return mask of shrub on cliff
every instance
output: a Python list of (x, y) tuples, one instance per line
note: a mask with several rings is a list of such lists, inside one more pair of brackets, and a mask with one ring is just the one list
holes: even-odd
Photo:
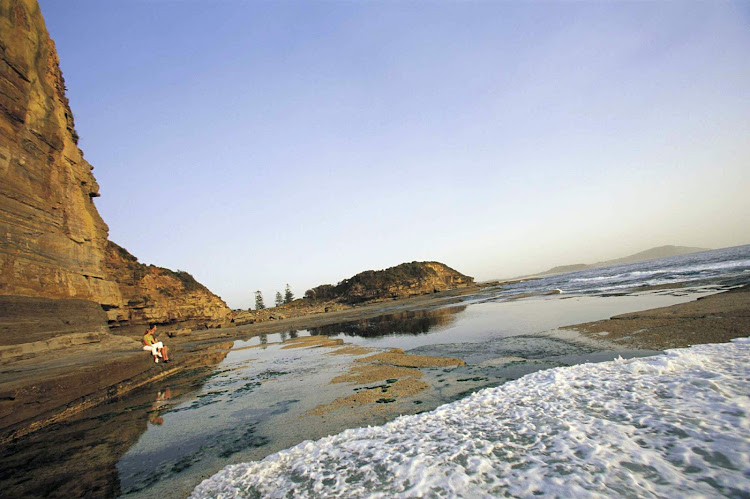
[(197, 281), (191, 274), (185, 271), (180, 270), (172, 271), (168, 269), (164, 269), (165, 273), (168, 273), (177, 278), (181, 283), (183, 287), (186, 291), (207, 290), (204, 286)]

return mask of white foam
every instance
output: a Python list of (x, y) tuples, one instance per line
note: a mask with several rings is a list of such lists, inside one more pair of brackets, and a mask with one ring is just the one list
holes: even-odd
[[(682, 274), (698, 273), (712, 271), (728, 270), (750, 266), (750, 259), (745, 259), (720, 262), (713, 262), (702, 264), (697, 264), (679, 267), (661, 267), (651, 270), (642, 270), (632, 271), (611, 275), (603, 275), (585, 278), (572, 278), (569, 282), (590, 283), (613, 280), (627, 280), (642, 279), (649, 276), (664, 275), (669, 279), (675, 280), (675, 276), (686, 277)], [(606, 271), (607, 267), (602, 270)]]
[(656, 270), (654, 271), (636, 271), (624, 273), (613, 275), (606, 275), (587, 278), (578, 278), (570, 279), (569, 283), (570, 282), (593, 282), (609, 280), (621, 280), (624, 278), (629, 278), (647, 275), (652, 275), (658, 273), (664, 273), (664, 270)]
[(307, 441), (257, 462), (228, 466), (196, 487), (191, 497), (285, 497), (289, 496), (372, 497), (460, 496), (469, 497), (508, 496), (604, 497), (617, 496), (646, 497), (715, 496), (719, 494), (741, 497), (750, 493), (750, 337), (725, 344), (705, 345), (670, 351), (655, 357), (625, 360), (540, 371), (497, 388), (487, 389), (426, 414), (401, 417), (383, 426), (354, 429), (313, 442)]

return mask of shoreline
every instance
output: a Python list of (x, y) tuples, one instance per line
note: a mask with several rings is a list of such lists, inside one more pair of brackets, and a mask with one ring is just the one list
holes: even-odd
[[(484, 290), (480, 285), (438, 293), (364, 305), (344, 310), (226, 328), (194, 331), (188, 335), (165, 339), (177, 361), (169, 365), (152, 363), (144, 355), (136, 341), (126, 336), (110, 333), (110, 340), (52, 352), (47, 356), (34, 356), (14, 362), (4, 361), (1, 366), (4, 375), (0, 387), (0, 444), (4, 444), (141, 387), (177, 374), (197, 365), (209, 365), (221, 351), (226, 356), (233, 341), (245, 340), (262, 335), (312, 328), (343, 322), (361, 320), (397, 313), (441, 307), (461, 302), (463, 297)], [(724, 342), (736, 337), (750, 335), (750, 285), (744, 285), (681, 304), (626, 314), (599, 321), (560, 327), (563, 340), (576, 341), (572, 334), (607, 347), (656, 351), (699, 343)], [(630, 292), (643, 291), (637, 288)]]
[[(317, 327), (353, 320), (361, 320), (388, 314), (441, 306), (457, 302), (465, 295), (479, 291), (483, 287), (474, 285), (437, 293), (360, 305), (344, 310), (305, 315), (282, 320), (272, 320), (251, 324), (221, 328), (197, 330), (169, 338), (166, 331), (156, 332), (170, 348), (174, 362), (156, 364), (142, 351), (140, 341), (140, 328), (116, 329), (103, 333), (89, 342), (65, 348), (36, 349), (33, 353), (0, 359), (0, 446), (53, 424), (66, 420), (85, 410), (116, 399), (136, 389), (178, 374), (196, 366), (220, 362), (217, 355), (227, 343), (279, 332)], [(224, 350), (224, 356), (229, 350), (231, 345)]]
[[(3, 486), (20, 496), (35, 491), (64, 490), (75, 497), (87, 490), (101, 490), (104, 497), (130, 493), (135, 497), (185, 497), (199, 482), (233, 462), (254, 462), (306, 440), (317, 440), (352, 428), (386, 424), (399, 416), (427, 412), (486, 388), (491, 388), (551, 368), (611, 361), (619, 355), (626, 358), (658, 355), (659, 351), (630, 349), (630, 344), (579, 331), (572, 326), (490, 340), (478, 349), (406, 349), (363, 346), (347, 342), (345, 338), (323, 334), (287, 334), (288, 320), (224, 330), (221, 338), (178, 337), (168, 341), (176, 361), (170, 364), (154, 364), (147, 353), (129, 351), (119, 363), (110, 361), (112, 370), (123, 369), (131, 358), (138, 370), (135, 376), (73, 402), (29, 424), (23, 420), (0, 446), (0, 456), (9, 474)], [(634, 313), (635, 307), (606, 307), (625, 316), (650, 314), (654, 311), (711, 306), (715, 310), (727, 310), (727, 303), (735, 303), (737, 310), (750, 316), (750, 285), (723, 293), (706, 295), (718, 289), (699, 288), (677, 293), (682, 304)], [(429, 296), (386, 305), (380, 303), (355, 312), (378, 315), (446, 304), (457, 298)], [(509, 307), (531, 313), (557, 309), (569, 302), (549, 297), (509, 302)], [(68, 374), (81, 381), (104, 363), (68, 367)], [(667, 292), (649, 292), (635, 303), (677, 303), (658, 296)], [(581, 300), (585, 306), (608, 302), (602, 298)], [(327, 314), (315, 321), (336, 322), (341, 318)], [(113, 338), (125, 345), (135, 341), (122, 336)], [(238, 433), (236, 414), (242, 414), (242, 431)], [(625, 319), (607, 319), (586, 324), (604, 324)], [(57, 460), (58, 449), (65, 449), (65, 459)], [(149, 476), (156, 469), (160, 477), (155, 483)], [(55, 472), (44, 463), (58, 462)], [(36, 478), (30, 482), (21, 478), (29, 473)], [(476, 310), (480, 315), (498, 307)], [(711, 316), (701, 327), (710, 329)], [(554, 338), (555, 330), (569, 336)], [(27, 463), (39, 463), (28, 470)]]
[(712, 343), (724, 343), (739, 337), (750, 336), (750, 283), (742, 286), (695, 299), (685, 303), (614, 316), (605, 320), (566, 326), (560, 329), (577, 331), (592, 340), (603, 340), (623, 348), (647, 349), (661, 351), (673, 348), (685, 348), (693, 345)]

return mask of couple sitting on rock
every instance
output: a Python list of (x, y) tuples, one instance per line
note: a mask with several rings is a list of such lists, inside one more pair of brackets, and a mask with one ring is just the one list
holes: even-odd
[(143, 345), (143, 349), (152, 352), (155, 363), (159, 363), (159, 358), (163, 358), (164, 362), (169, 362), (168, 353), (168, 348), (160, 341), (155, 337), (156, 325), (151, 324), (149, 329), (145, 333), (142, 341)]

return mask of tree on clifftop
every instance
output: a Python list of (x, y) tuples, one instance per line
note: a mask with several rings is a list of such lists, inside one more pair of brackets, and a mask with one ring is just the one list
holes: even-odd
[(284, 300), (281, 293), (277, 291), (276, 294), (275, 302), (275, 306), (278, 307), (284, 304)]
[(255, 302), (256, 310), (260, 310), (265, 309), (262, 293), (259, 289), (255, 293)]
[(290, 284), (287, 284), (285, 289), (284, 302), (285, 304), (288, 303), (292, 302), (294, 300), (294, 296), (289, 285)]

